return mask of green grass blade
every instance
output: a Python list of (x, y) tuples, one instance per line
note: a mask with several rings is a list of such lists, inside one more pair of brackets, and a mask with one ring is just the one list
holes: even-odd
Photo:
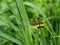
[[(32, 40), (31, 35), (30, 29), (31, 31), (30, 25), (28, 21), (28, 17), (27, 16), (26, 11), (23, 4), (23, 0), (16, 0), (16, 3), (18, 7), (19, 13), (20, 15), (21, 13), (20, 18), (21, 18), (23, 27), (26, 33), (24, 34), (26, 34), (25, 37), (26, 41), (26, 45), (31, 45), (32, 43), (31, 44)], [(25, 20), (26, 20), (26, 21), (25, 22)], [(27, 36), (27, 37), (26, 38), (26, 36)]]
[(1, 31), (0, 32), (0, 36), (5, 38), (9, 40), (18, 44), (22, 45), (20, 41), (12, 36)]

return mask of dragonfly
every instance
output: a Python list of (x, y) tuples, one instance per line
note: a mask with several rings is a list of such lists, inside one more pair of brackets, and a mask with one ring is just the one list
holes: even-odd
[[(35, 21), (35, 19), (29, 20), (30, 25), (32, 25), (32, 29), (33, 28), (37, 29), (44, 28), (44, 24), (43, 21), (42, 22), (38, 16)], [(24, 21), (26, 21), (25, 19)]]
[(44, 21), (49, 20), (47, 19), (52, 19), (54, 17), (55, 19), (54, 15), (53, 17), (48, 17), (43, 19), (43, 21), (41, 21), (40, 17), (37, 17), (35, 22), (34, 20), (29, 23), (33, 23), (33, 22), (35, 23), (31, 25), (34, 25), (35, 28), (38, 29), (44, 28)]

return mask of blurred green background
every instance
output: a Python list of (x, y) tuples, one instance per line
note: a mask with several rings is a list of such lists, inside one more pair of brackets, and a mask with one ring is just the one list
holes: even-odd
[[(0, 45), (60, 45), (60, 0), (0, 0)], [(45, 27), (41, 28), (38, 29), (36, 25), (38, 16), (40, 19), (40, 21), (42, 21), (44, 25), (44, 26)]]

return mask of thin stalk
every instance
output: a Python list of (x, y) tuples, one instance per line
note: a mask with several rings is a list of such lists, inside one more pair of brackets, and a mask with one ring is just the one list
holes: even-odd
[(40, 38), (41, 36), (41, 41), (42, 45), (47, 45), (46, 42), (46, 40), (42, 29), (40, 29), (41, 34)]

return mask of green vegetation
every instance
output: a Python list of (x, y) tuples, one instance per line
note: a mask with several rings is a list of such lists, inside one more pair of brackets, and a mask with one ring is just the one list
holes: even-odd
[[(60, 0), (0, 0), (0, 45), (60, 45)], [(40, 19), (40, 21), (42, 21), (44, 25), (44, 27), (43, 28), (39, 28), (39, 29), (36, 27), (37, 17), (41, 18)]]

